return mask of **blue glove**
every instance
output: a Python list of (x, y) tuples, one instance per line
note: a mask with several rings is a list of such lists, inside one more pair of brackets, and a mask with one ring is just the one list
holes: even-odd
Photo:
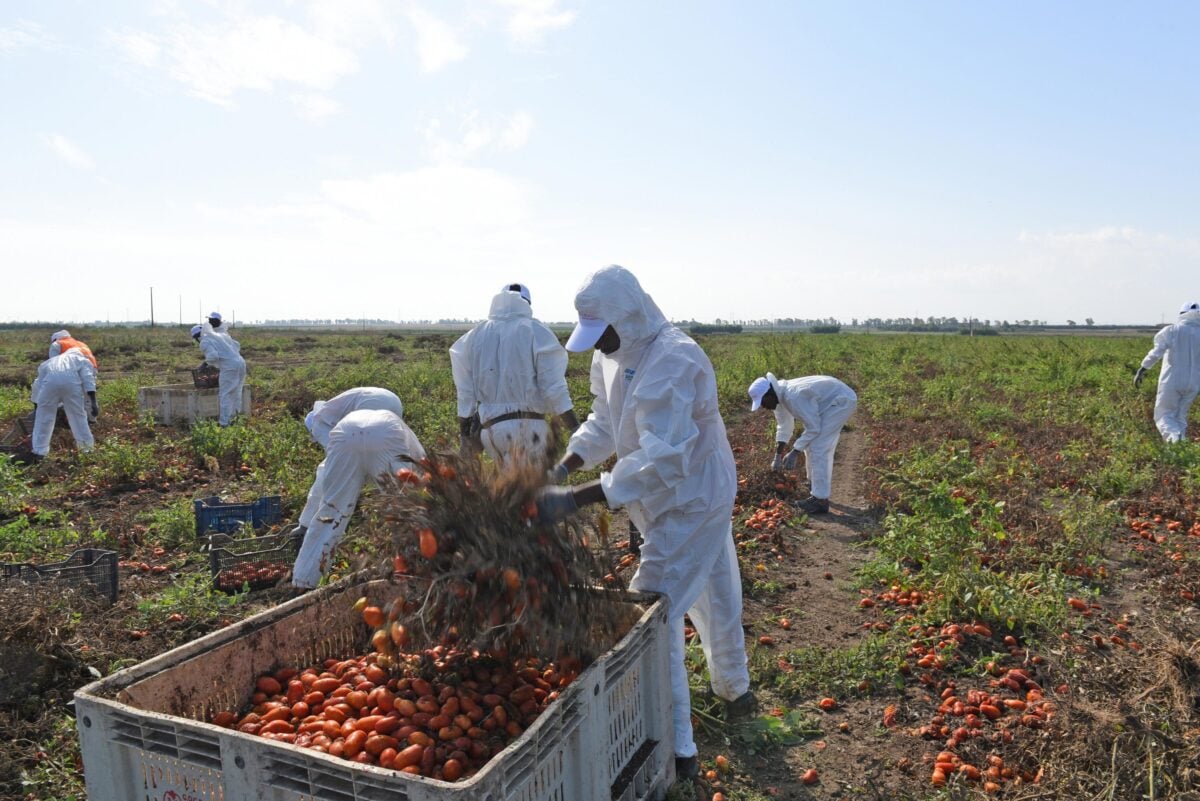
[(784, 470), (796, 470), (799, 453), (800, 452), (794, 449), (789, 451), (782, 461), (782, 466)]
[(773, 472), (779, 472), (782, 468), (782, 454), (776, 453), (773, 457), (770, 468)]
[(575, 514), (579, 508), (575, 498), (575, 490), (569, 487), (557, 486), (547, 486), (539, 490), (535, 498), (539, 521), (551, 524), (558, 523)]
[(553, 484), (558, 485), (565, 484), (570, 473), (569, 469), (565, 463), (560, 462), (553, 468), (547, 471), (547, 481)]

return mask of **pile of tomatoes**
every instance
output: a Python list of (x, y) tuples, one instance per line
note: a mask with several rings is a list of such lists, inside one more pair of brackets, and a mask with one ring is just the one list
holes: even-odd
[(473, 775), (537, 719), (543, 710), (577, 677), (580, 664), (565, 660), (557, 664), (530, 659), (507, 663), (438, 646), (422, 653), (391, 658), (391, 669), (382, 668), (378, 652), (343, 660), (330, 659), (302, 670), (283, 668), (259, 677), (247, 712), (222, 711), (212, 717), (214, 724), (367, 764), (451, 782)]
[(223, 569), (216, 575), (214, 582), (217, 589), (227, 592), (236, 592), (248, 584), (251, 590), (272, 586), (282, 579), (289, 572), (290, 564), (265, 560), (260, 560), (233, 565)]

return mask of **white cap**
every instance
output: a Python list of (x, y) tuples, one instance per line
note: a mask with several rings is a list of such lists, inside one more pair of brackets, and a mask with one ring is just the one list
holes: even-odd
[(195, 337), (202, 333), (202, 325), (195, 325), (191, 328), (190, 335), (193, 337)]
[(581, 312), (577, 323), (564, 348), (569, 352), (583, 352), (593, 348), (609, 325), (607, 321)]
[(56, 332), (51, 335), (50, 340), (51, 342), (55, 342), (63, 338), (69, 338), (70, 334), (68, 330), (64, 329)]
[(315, 420), (317, 415), (326, 403), (326, 401), (318, 400), (314, 402), (312, 410), (305, 416), (305, 426), (311, 434)]
[(1195, 317), (1200, 317), (1200, 303), (1194, 302), (1188, 302), (1183, 305), (1179, 313), (1180, 316)]
[(528, 287), (519, 283), (505, 284), (501, 289), (501, 291), (505, 291), (518, 293), (525, 301), (531, 305), (531, 296)]
[(752, 401), (751, 411), (757, 411), (761, 406), (762, 399), (771, 388), (771, 382), (765, 377), (757, 377), (751, 384), (748, 389), (748, 393)]
[(223, 319), (221, 314), (217, 311), (213, 311), (208, 315), (209, 319), (217, 319), (215, 320), (220, 321)]

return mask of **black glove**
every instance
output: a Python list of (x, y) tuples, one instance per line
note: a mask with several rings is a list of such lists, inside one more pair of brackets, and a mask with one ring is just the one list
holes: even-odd
[(1139, 367), (1136, 372), (1134, 378), (1134, 382), (1135, 388), (1139, 388), (1147, 372), (1147, 369), (1143, 367)]
[(99, 416), (99, 406), (94, 392), (90, 393), (88, 393), (90, 402), (90, 414), (93, 421)]
[(785, 470), (796, 470), (799, 453), (799, 451), (792, 449), (783, 457), (782, 464), (782, 468)]
[(575, 490), (569, 487), (555, 486), (547, 486), (538, 491), (535, 497), (539, 520), (546, 523), (557, 523), (575, 514), (579, 508), (575, 498)]

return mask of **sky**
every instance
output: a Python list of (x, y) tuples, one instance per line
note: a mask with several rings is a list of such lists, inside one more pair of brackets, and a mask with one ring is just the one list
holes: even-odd
[(0, 16), (0, 321), (119, 321), (148, 319), (152, 287), (157, 320), (191, 322), (213, 309), (242, 321), (302, 318), (481, 319), (502, 283), (528, 284), (536, 317), (573, 320), (573, 296), (590, 272), (613, 262), (628, 267), (671, 319), (939, 317), (1147, 324), (1172, 319), (1183, 302), (1200, 298), (1200, 3), (1004, 2), (605, 0), (213, 0), (4, 0)]

